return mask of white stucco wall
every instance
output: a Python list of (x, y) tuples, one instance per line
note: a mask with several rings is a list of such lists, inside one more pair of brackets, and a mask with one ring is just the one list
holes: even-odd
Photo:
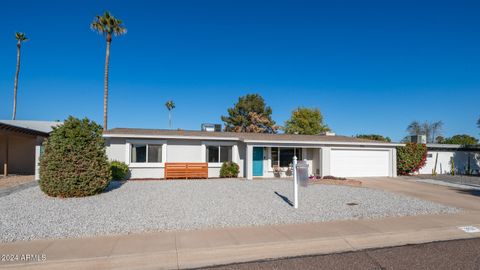
[(453, 158), (455, 166), (455, 172), (464, 174), (468, 164), (468, 158), (470, 155), (470, 166), (473, 171), (480, 170), (480, 152), (454, 151), (428, 151), (427, 157), (426, 164), (423, 168), (419, 170), (419, 174), (432, 174), (435, 167), (435, 161), (438, 153), (436, 172), (438, 174), (447, 174), (451, 173), (451, 159)]
[[(175, 139), (161, 140), (145, 139), (111, 138), (107, 138), (107, 143), (106, 152), (109, 160), (115, 160), (127, 163), (129, 166), (132, 179), (155, 178), (164, 178), (164, 162), (206, 162), (206, 145), (232, 145), (232, 161), (236, 162), (240, 167), (240, 172), (239, 177), (243, 177), (245, 153), (245, 145), (243, 144), (231, 141), (209, 141), (197, 140)], [(134, 142), (147, 143), (160, 143), (164, 144), (162, 156), (163, 162), (151, 164), (147, 163), (140, 163), (130, 164), (130, 158), (129, 143), (136, 143)], [(209, 177), (218, 177), (222, 163), (209, 163)]]
[(205, 158), (202, 152), (202, 141), (198, 140), (167, 140), (167, 162), (205, 162)]

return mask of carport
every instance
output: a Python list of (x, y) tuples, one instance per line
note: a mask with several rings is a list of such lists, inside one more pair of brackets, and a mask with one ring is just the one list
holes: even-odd
[(9, 175), (36, 175), (36, 179), (38, 179), (38, 171), (36, 161), (40, 155), (40, 151), (43, 140), (47, 138), (53, 127), (61, 123), (60, 122), (38, 121), (8, 120), (0, 120), (0, 174), (5, 177)]

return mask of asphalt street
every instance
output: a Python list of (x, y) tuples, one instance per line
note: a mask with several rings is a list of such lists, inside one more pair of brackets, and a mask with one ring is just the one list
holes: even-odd
[(218, 270), (237, 270), (290, 269), (300, 269), (304, 270), (311, 269), (404, 269), (408, 270), (417, 269), (469, 269), (480, 270), (480, 237), (475, 239), (447, 241), (378, 249), (374, 249), (352, 252), (324, 255), (309, 256), (262, 261), (211, 267), (205, 269)]

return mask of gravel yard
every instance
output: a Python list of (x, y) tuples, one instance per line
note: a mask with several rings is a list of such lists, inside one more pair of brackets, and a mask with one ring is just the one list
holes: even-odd
[[(146, 231), (186, 230), (214, 227), (245, 226), (273, 224), (316, 222), (347, 219), (359, 219), (428, 214), (450, 213), (457, 212), (457, 209), (418, 199), (372, 189), (342, 186), (312, 185), (307, 188), (300, 188), (299, 209), (295, 210), (286, 201), (286, 197), (292, 199), (292, 182), (285, 180), (203, 180), (191, 181), (181, 180), (179, 181), (131, 181), (120, 186), (118, 182), (111, 185), (111, 190), (100, 195), (85, 198), (63, 199), (48, 197), (41, 192), (38, 186), (26, 189), (0, 198), (0, 229), (2, 242), (48, 238), (76, 237), (109, 234), (121, 234)], [(358, 203), (351, 207), (346, 203)]]

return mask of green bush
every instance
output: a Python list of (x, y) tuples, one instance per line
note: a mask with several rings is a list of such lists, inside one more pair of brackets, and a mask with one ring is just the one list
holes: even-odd
[(425, 166), (427, 154), (427, 148), (425, 144), (408, 143), (404, 146), (397, 147), (397, 173), (400, 175), (407, 175), (416, 172), (420, 169)]
[(110, 162), (110, 167), (112, 178), (112, 180), (124, 180), (128, 179), (129, 173), (129, 169), (128, 165), (123, 162), (117, 161), (114, 161)]
[(82, 120), (70, 116), (63, 124), (53, 129), (49, 137), (44, 143), (44, 152), (40, 160), (40, 187), (43, 192), (50, 196), (59, 197), (81, 197), (88, 196), (100, 193), (108, 186), (111, 178), (110, 166), (106, 156), (104, 139), (102, 137), (102, 127), (94, 122), (86, 118)]
[(234, 162), (229, 161), (223, 163), (221, 168), (220, 171), (220, 177), (223, 178), (235, 178), (238, 176), (239, 172), (239, 165)]

